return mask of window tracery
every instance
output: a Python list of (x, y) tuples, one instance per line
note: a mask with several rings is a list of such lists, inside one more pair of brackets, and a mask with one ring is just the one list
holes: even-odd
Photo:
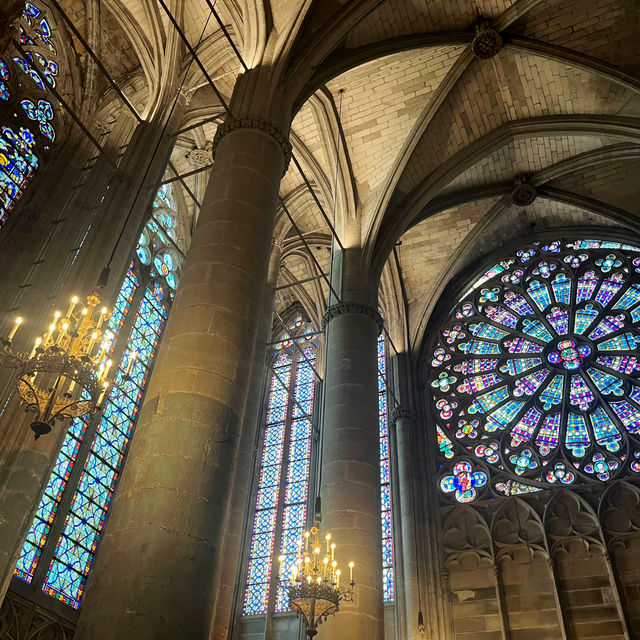
[[(288, 611), (288, 602), (286, 588), (277, 584), (277, 574), (289, 575), (298, 555), (297, 544), (306, 526), (311, 458), (312, 418), (314, 406), (315, 371), (317, 343), (312, 325), (299, 316), (290, 323), (287, 332), (282, 335), (274, 351), (261, 453), (257, 492), (242, 613), (246, 615), (264, 614), (269, 610), (277, 612)], [(284, 559), (279, 568), (275, 563), (281, 555)]]
[[(28, 49), (25, 54), (0, 59), (0, 107), (6, 106), (6, 114), (12, 114), (11, 126), (0, 126), (0, 228), (5, 224), (11, 212), (33, 178), (41, 162), (43, 155), (47, 153), (56, 138), (55, 113), (52, 103), (48, 98), (46, 82), (55, 88), (60, 68), (55, 58), (56, 52), (51, 26), (44, 10), (32, 3), (26, 2), (22, 17), (19, 40), (20, 45)], [(23, 72), (33, 82), (21, 86), (19, 76)], [(0, 118), (5, 114), (4, 109), (0, 113)], [(18, 101), (22, 109), (18, 109)]]
[(479, 277), (458, 301), (439, 330), (431, 361), (429, 381), (442, 469), (439, 484), (444, 495), (457, 502), (469, 502), (480, 497), (517, 494), (582, 483), (603, 482), (640, 473), (640, 360), (637, 354), (640, 332), (640, 248), (623, 243), (600, 240), (557, 240), (526, 245)]
[[(24, 544), (14, 573), (22, 582), (34, 585), (45, 594), (75, 609), (80, 607), (87, 578), (107, 519), (108, 513), (146, 388), (171, 302), (172, 292), (164, 275), (155, 271), (152, 265), (136, 258), (131, 263), (117, 297), (102, 347), (105, 351), (105, 359), (112, 359), (117, 369), (114, 385), (104, 403), (102, 414), (94, 418), (76, 419), (69, 428)], [(162, 250), (161, 236), (155, 236), (156, 248)]]

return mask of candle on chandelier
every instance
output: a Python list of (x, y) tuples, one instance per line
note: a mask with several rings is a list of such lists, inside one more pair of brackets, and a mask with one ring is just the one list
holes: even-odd
[(331, 551), (331, 560), (334, 561), (334, 557), (336, 546), (336, 544), (335, 543), (331, 543), (330, 547)]
[(63, 322), (56, 344), (60, 345), (66, 335), (66, 333), (69, 328), (69, 323), (67, 322)]
[(91, 335), (91, 339), (88, 346), (87, 350), (87, 354), (90, 354), (97, 339), (99, 335), (96, 331)]
[(341, 570), (339, 569), (338, 569), (336, 571), (336, 587), (340, 588), (339, 587), (340, 583)]
[(330, 547), (331, 533), (327, 533), (325, 537), (326, 538), (327, 548), (327, 553), (329, 553)]
[(325, 556), (323, 559), (323, 575), (327, 580), (328, 574), (329, 557)]
[(71, 300), (70, 306), (68, 311), (66, 315), (67, 318), (71, 318), (71, 316), (78, 302), (78, 296), (73, 296)]
[(56, 328), (56, 322), (54, 321), (55, 322), (50, 325), (49, 326), (49, 330), (44, 340), (45, 345), (47, 344)]
[(125, 376), (129, 376), (132, 366), (138, 354), (136, 351), (132, 351), (129, 355), (128, 359), (127, 368), (126, 366)]
[(35, 344), (30, 354), (29, 359), (30, 359), (35, 355), (37, 348), (41, 345), (42, 341), (42, 337), (39, 337), (35, 339)]
[(112, 361), (110, 358), (106, 363), (102, 376), (103, 381), (104, 379), (105, 381), (109, 373), (109, 371), (112, 365)]
[(98, 330), (101, 326), (106, 316), (107, 311), (107, 307), (103, 307), (100, 312), (100, 315), (97, 324), (97, 325)]
[(109, 386), (108, 383), (105, 382), (103, 386), (103, 390), (98, 400), (98, 405), (101, 405), (106, 393)]
[(350, 561), (348, 567), (349, 565), (350, 575), (350, 583), (353, 583), (353, 568), (355, 567), (355, 563), (352, 561)]
[(22, 323), (23, 322), (23, 318), (21, 317), (17, 317), (15, 321), (14, 327), (12, 329), (8, 337), (8, 341), (11, 341), (15, 335), (19, 327)]

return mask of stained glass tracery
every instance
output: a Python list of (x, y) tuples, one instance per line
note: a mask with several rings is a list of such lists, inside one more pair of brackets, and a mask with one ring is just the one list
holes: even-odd
[(378, 405), (380, 448), (381, 517), (382, 527), (382, 558), (383, 598), (385, 602), (393, 602), (395, 595), (393, 530), (392, 523), (392, 503), (389, 434), (388, 422), (389, 418), (388, 411), (387, 393), (385, 340), (382, 334), (378, 340), (377, 346), (378, 384)]
[(105, 359), (113, 357), (116, 368), (115, 383), (105, 400), (102, 412), (96, 419), (77, 419), (70, 425), (13, 574), (24, 582), (36, 585), (45, 594), (75, 609), (80, 608), (85, 583), (107, 519), (108, 512), (131, 438), (171, 302), (171, 291), (160, 275), (155, 273), (149, 265), (133, 260), (127, 272), (113, 308), (104, 340)]
[(309, 479), (311, 458), (312, 420), (314, 400), (316, 352), (317, 347), (312, 326), (300, 316), (292, 321), (276, 346), (272, 368), (261, 453), (257, 492), (242, 613), (246, 615), (264, 614), (269, 609), (279, 612), (288, 610), (287, 591), (275, 582), (280, 566), (276, 566), (276, 558), (283, 557), (281, 572), (287, 576), (297, 556), (297, 544), (307, 523), (307, 509), (309, 497)]
[(535, 242), (494, 266), (468, 288), (439, 331), (432, 358), (429, 382), (435, 416), (438, 447), (443, 460), (439, 486), (444, 495), (458, 502), (468, 502), (482, 496), (524, 493), (560, 485), (606, 481), (639, 472), (640, 442), (640, 361), (637, 355), (640, 331), (640, 248), (620, 242), (597, 240), (556, 240), (547, 243)]

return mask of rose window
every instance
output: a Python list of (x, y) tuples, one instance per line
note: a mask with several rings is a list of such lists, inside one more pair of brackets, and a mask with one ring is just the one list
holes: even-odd
[(461, 298), (439, 330), (430, 357), (429, 391), (432, 397), (439, 452), (443, 458), (439, 485), (445, 497), (464, 503), (493, 494), (506, 495), (535, 491), (545, 488), (606, 481), (640, 473), (640, 357), (636, 351), (640, 340), (640, 248), (615, 242), (590, 240), (555, 241), (524, 246), (481, 276)]

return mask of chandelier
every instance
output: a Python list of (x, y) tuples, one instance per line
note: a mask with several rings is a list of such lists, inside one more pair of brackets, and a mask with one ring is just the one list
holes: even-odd
[(289, 579), (282, 576), (282, 565), (286, 556), (280, 556), (281, 578), (288, 590), (289, 604), (291, 609), (301, 616), (306, 627), (306, 635), (311, 638), (318, 634), (317, 627), (330, 616), (338, 612), (340, 601), (352, 602), (355, 584), (353, 577), (354, 562), (349, 562), (349, 582), (345, 583), (335, 557), (336, 544), (332, 540), (332, 533), (327, 533), (324, 538), (327, 553), (323, 553), (320, 531), (320, 517), (318, 513), (314, 526), (309, 531), (305, 531), (298, 543), (295, 563), (291, 566)]
[[(88, 296), (86, 306), (78, 306), (79, 298), (74, 296), (67, 312), (64, 316), (57, 310), (46, 334), (36, 339), (34, 347), (29, 354), (14, 350), (12, 345), (15, 335), (24, 319), (18, 317), (9, 335), (2, 340), (3, 348), (0, 352), (0, 366), (15, 369), (14, 381), (26, 413), (36, 414), (31, 426), (36, 439), (52, 430), (55, 421), (69, 420), (97, 412), (109, 386), (108, 377), (112, 361), (107, 359), (113, 338), (110, 332), (104, 332), (102, 327), (108, 316), (108, 310), (104, 307), (97, 309), (100, 302), (100, 295), (93, 293)], [(134, 360), (130, 357), (129, 368)]]

